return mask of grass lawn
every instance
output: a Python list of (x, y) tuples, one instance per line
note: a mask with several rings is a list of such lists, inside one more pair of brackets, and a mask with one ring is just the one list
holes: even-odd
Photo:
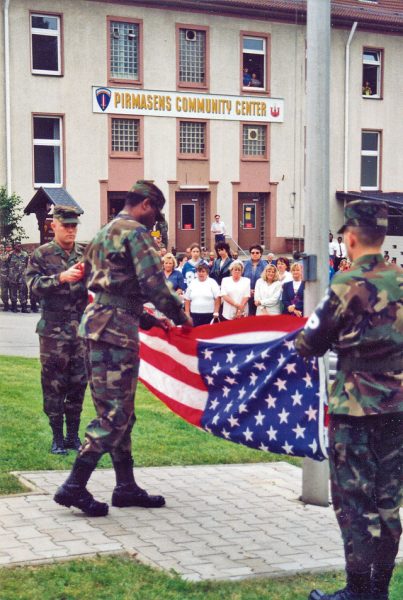
[[(344, 575), (340, 573), (301, 575), (284, 579), (254, 579), (231, 582), (211, 582), (187, 583), (174, 574), (168, 574), (137, 563), (129, 557), (114, 556), (77, 560), (57, 565), (38, 567), (30, 567), (10, 569), (6, 568), (0, 569), (0, 600), (306, 600), (311, 589), (318, 588), (328, 592), (334, 591), (344, 585)], [(390, 600), (400, 600), (403, 596), (403, 565), (395, 570)]]
[[(20, 484), (9, 472), (16, 470), (41, 470), (68, 469), (74, 461), (75, 454), (72, 450), (66, 457), (50, 455), (51, 432), (46, 415), (42, 412), (42, 402), (39, 361), (35, 359), (8, 357), (0, 356), (0, 494), (8, 494), (22, 491)], [(137, 422), (133, 433), (134, 455), (137, 466), (148, 466), (269, 462), (279, 460), (287, 460), (298, 466), (301, 459), (270, 454), (258, 451), (217, 438), (195, 428), (172, 413), (139, 383), (136, 401)], [(94, 410), (89, 392), (87, 392), (82, 417), (81, 435), (84, 434), (86, 424), (94, 417)], [(103, 456), (100, 467), (112, 467), (109, 456)]]

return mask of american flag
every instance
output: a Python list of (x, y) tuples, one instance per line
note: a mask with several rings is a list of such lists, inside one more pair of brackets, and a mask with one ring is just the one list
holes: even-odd
[(174, 412), (189, 422), (216, 436), (263, 451), (322, 460), (327, 458), (325, 438), (326, 382), (323, 361), (315, 358), (308, 361), (301, 358), (294, 348), (294, 340), (304, 320), (285, 315), (252, 317), (199, 327), (185, 334), (179, 326), (166, 333), (157, 328), (140, 332), (140, 380)]

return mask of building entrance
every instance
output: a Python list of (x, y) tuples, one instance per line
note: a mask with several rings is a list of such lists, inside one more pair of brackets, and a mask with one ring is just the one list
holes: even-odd
[(260, 193), (239, 193), (238, 200), (238, 220), (239, 224), (238, 231), (238, 244), (243, 249), (247, 249), (253, 244), (257, 243), (261, 245), (265, 245), (265, 224), (266, 199), (267, 195)]
[(197, 242), (203, 247), (207, 245), (207, 223), (206, 219), (207, 205), (209, 194), (197, 192), (176, 192), (176, 205), (175, 209), (176, 221), (176, 240), (175, 245), (177, 250), (183, 251), (193, 243)]

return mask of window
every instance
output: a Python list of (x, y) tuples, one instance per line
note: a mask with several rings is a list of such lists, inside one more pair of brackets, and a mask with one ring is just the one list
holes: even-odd
[(140, 45), (140, 27), (138, 23), (111, 20), (109, 23), (110, 49), (110, 78), (127, 81), (140, 81), (140, 63), (139, 59)]
[(363, 69), (362, 92), (363, 97), (379, 98), (381, 95), (381, 79), (382, 57), (382, 51), (378, 50), (364, 49), (363, 56)]
[(185, 84), (192, 87), (207, 87), (206, 65), (207, 61), (206, 56), (206, 30), (179, 28), (179, 75), (178, 80), (179, 84)]
[(196, 227), (196, 209), (194, 204), (181, 204), (181, 229), (190, 230), (194, 230)]
[(33, 121), (34, 140), (33, 141), (34, 165), (34, 186), (58, 187), (62, 185), (62, 175), (61, 171), (62, 159), (62, 117), (34, 116)]
[(49, 15), (31, 14), (31, 31), (32, 73), (47, 75), (61, 75), (60, 21), (60, 17)]
[(192, 155), (196, 157), (204, 157), (206, 154), (206, 123), (194, 121), (180, 121), (179, 140), (179, 153), (181, 154)]
[(266, 89), (266, 38), (258, 37), (244, 35), (242, 38), (242, 48), (243, 88), (259, 90)]
[(242, 152), (244, 157), (266, 157), (266, 150), (267, 146), (266, 139), (267, 129), (266, 125), (243, 125), (243, 150)]
[(116, 153), (139, 154), (140, 148), (140, 123), (139, 119), (113, 118), (111, 126), (111, 149), (112, 153)]
[(362, 131), (361, 168), (361, 190), (379, 190), (379, 185), (380, 140), (380, 132), (372, 131)]

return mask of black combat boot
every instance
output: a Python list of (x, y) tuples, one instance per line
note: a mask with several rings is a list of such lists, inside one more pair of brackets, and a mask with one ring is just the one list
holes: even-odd
[(21, 312), (24, 313), (29, 313), (29, 311), (27, 307), (27, 304), (22, 304), (21, 308)]
[(389, 596), (388, 592), (389, 588), (389, 584), (392, 577), (394, 566), (390, 567), (386, 567), (374, 566), (372, 572), (371, 578), (372, 600), (389, 600)]
[(14, 313), (15, 313), (19, 312), (17, 306), (17, 304), (16, 303), (12, 303), (11, 311)]
[(94, 458), (87, 456), (91, 460), (88, 462), (81, 457), (77, 457), (70, 474), (68, 478), (58, 489), (54, 497), (55, 502), (61, 505), (68, 507), (74, 506), (82, 511), (89, 516), (93, 517), (106, 516), (109, 509), (108, 504), (95, 500), (91, 493), (86, 489), (86, 485), (90, 477), (96, 466), (99, 457), (94, 454)]
[(67, 451), (64, 446), (63, 433), (63, 416), (58, 417), (50, 417), (49, 420), (51, 428), (53, 433), (53, 437), (51, 449), (51, 454), (62, 455), (66, 455)]
[(136, 506), (150, 508), (157, 508), (165, 505), (165, 498), (159, 495), (150, 495), (136, 484), (133, 473), (133, 458), (129, 455), (122, 460), (118, 461), (112, 458), (116, 476), (116, 484), (112, 496), (112, 506), (117, 507), (127, 507)]
[(66, 426), (67, 430), (66, 433), (66, 437), (64, 440), (64, 447), (67, 449), (72, 449), (78, 451), (81, 446), (81, 442), (78, 435), (79, 428), (80, 422), (80, 415), (71, 415), (66, 413)]
[(9, 309), (9, 305), (6, 301), (6, 303), (4, 303), (3, 310), (5, 312), (7, 312)]
[(371, 572), (369, 571), (361, 574), (347, 572), (347, 583), (346, 587), (332, 594), (326, 594), (318, 590), (313, 590), (309, 596), (309, 600), (373, 600), (371, 592)]
[(38, 312), (38, 306), (35, 302), (34, 304), (31, 300), (30, 309), (31, 307), (31, 312), (36, 313)]

